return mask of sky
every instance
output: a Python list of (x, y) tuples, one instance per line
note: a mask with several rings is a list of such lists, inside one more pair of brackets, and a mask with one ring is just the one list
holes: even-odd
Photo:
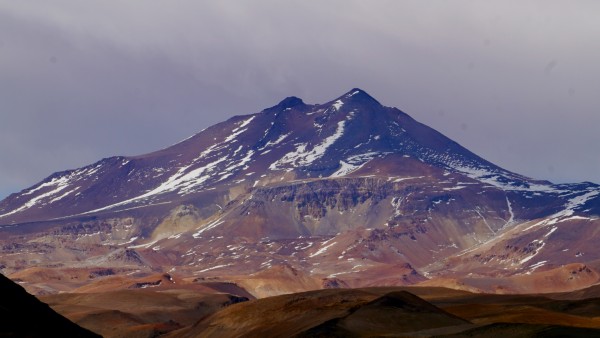
[(231, 116), (258, 112), (290, 96), (298, 96), (308, 103), (325, 103), (358, 86), (386, 105), (397, 107), (491, 162), (526, 176), (558, 182), (600, 181), (600, 35), (600, 1), (510, 1), (435, 1), (274, 0), (162, 1), (0, 0), (0, 199), (35, 184), (54, 172), (77, 168), (113, 155), (137, 155), (164, 148)]

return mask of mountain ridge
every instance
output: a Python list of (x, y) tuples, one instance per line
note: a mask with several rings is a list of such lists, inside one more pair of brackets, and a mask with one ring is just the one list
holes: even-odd
[[(285, 99), (279, 104), (271, 108), (267, 108), (260, 113), (255, 114), (235, 116), (224, 122), (208, 128), (204, 131), (168, 148), (142, 155), (134, 156), (124, 156), (110, 157), (97, 162), (89, 166), (73, 170), (56, 173), (43, 180), (41, 184), (51, 184), (53, 179), (61, 179), (70, 174), (77, 173), (83, 169), (88, 170), (80, 173), (84, 175), (90, 175), (94, 173), (94, 169), (106, 165), (116, 165), (119, 161), (124, 166), (134, 160), (143, 160), (146, 158), (155, 158), (160, 159), (161, 155), (177, 152), (176, 148), (185, 148), (187, 143), (192, 143), (195, 139), (200, 138), (202, 133), (211, 133), (211, 128), (234, 123), (239, 123), (241, 119), (245, 119), (239, 127), (232, 130), (233, 134), (228, 137), (235, 136), (245, 131), (245, 122), (249, 123), (255, 118), (263, 113), (271, 111), (275, 109), (277, 114), (272, 122), (272, 128), (266, 131), (264, 137), (259, 140), (250, 146), (255, 152), (271, 142), (275, 144), (282, 141), (284, 136), (283, 131), (278, 129), (285, 128), (286, 122), (284, 117), (278, 120), (278, 115), (287, 111), (294, 107), (303, 106), (301, 110), (310, 109), (310, 107), (331, 107), (336, 111), (343, 109), (344, 102), (348, 105), (360, 103), (362, 105), (357, 109), (369, 112), (374, 105), (377, 108), (385, 108), (377, 101), (365, 92), (359, 89), (355, 88), (336, 99), (322, 105), (318, 105), (310, 106), (305, 104), (298, 98)], [(499, 170), (504, 174), (520, 180), (526, 179), (524, 177), (506, 171), (480, 158), (455, 142), (447, 138), (438, 132), (419, 123), (401, 111), (395, 108), (389, 108), (393, 113), (401, 116), (402, 122), (425, 130), (425, 135), (409, 135), (415, 138), (415, 142), (420, 145), (424, 144), (429, 149), (435, 148), (439, 144), (443, 144), (453, 151), (469, 158), (475, 158), (476, 162), (495, 171)], [(303, 162), (301, 157), (300, 166), (306, 167), (307, 161), (314, 158), (319, 159), (319, 153), (314, 149), (306, 154)], [(381, 152), (390, 151), (398, 153), (399, 149), (394, 149), (393, 145), (387, 145), (386, 142), (394, 142), (390, 140), (384, 139), (381, 143), (380, 148)], [(2, 208), (2, 202), (0, 202), (0, 220), (11, 215), (6, 212), (6, 208)], [(272, 164), (268, 169), (281, 169), (285, 167), (280, 159), (279, 165)], [(135, 196), (126, 193), (117, 204)], [(342, 163), (330, 163), (328, 168), (334, 168), (339, 169)], [(436, 163), (439, 159), (425, 157), (429, 154), (424, 154), (423, 159)], [(341, 131), (343, 121), (339, 121), (335, 131)], [(328, 119), (330, 114), (325, 114), (320, 120), (324, 120)], [(21, 195), (31, 193), (31, 190), (25, 190), (21, 192)], [(293, 102), (291, 107), (287, 106), (286, 100)], [(3, 201), (14, 199), (15, 196), (12, 195)], [(270, 132), (279, 138), (274, 140)], [(186, 151), (182, 151), (176, 156), (180, 156)], [(365, 101), (369, 104), (364, 108)], [(442, 158), (441, 164), (446, 164)], [(94, 209), (84, 211), (89, 212), (94, 211)], [(336, 136), (335, 132), (331, 137)], [(327, 143), (322, 146), (329, 146)], [(60, 192), (63, 189), (56, 189)], [(37, 184), (37, 189), (41, 186)], [(14, 212), (13, 208), (10, 212)]]

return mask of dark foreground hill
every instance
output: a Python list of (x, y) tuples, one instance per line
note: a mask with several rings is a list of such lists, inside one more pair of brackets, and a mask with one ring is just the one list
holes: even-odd
[(80, 327), (54, 311), (47, 305), (25, 291), (25, 289), (0, 274), (0, 289), (2, 293), (0, 297), (0, 337), (79, 337), (83, 338), (100, 336)]

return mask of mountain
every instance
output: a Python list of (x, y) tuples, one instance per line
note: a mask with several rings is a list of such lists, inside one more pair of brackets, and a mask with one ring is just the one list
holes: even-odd
[(0, 201), (0, 267), (24, 280), (38, 280), (34, 292), (54, 292), (79, 287), (90, 280), (81, 279), (50, 281), (46, 276), (60, 272), (72, 277), (92, 268), (110, 268), (116, 274), (158, 270), (192, 278), (227, 278), (259, 296), (321, 288), (425, 283), (494, 292), (549, 292), (575, 290), (600, 282), (600, 252), (594, 244), (600, 215), (600, 186), (592, 183), (558, 184), (528, 178), (496, 166), (396, 108), (385, 107), (363, 90), (355, 89), (327, 103), (312, 105), (292, 96), (258, 113), (233, 117), (168, 148), (141, 156), (108, 158), (83, 168), (56, 173), (39, 183)]

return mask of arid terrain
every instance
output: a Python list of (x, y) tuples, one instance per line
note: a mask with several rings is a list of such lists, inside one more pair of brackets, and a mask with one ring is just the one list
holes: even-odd
[[(55, 310), (79, 325), (107, 337), (345, 337), (399, 336), (406, 337), (548, 337), (571, 336), (600, 337), (600, 299), (595, 297), (600, 293), (598, 286), (576, 292), (540, 295), (505, 295), (485, 294), (435, 287), (385, 287), (350, 289), (327, 289), (256, 299), (218, 292), (216, 284), (200, 285), (185, 284), (167, 289), (143, 289), (49, 295), (39, 297)], [(232, 287), (230, 291), (244, 292)]]

